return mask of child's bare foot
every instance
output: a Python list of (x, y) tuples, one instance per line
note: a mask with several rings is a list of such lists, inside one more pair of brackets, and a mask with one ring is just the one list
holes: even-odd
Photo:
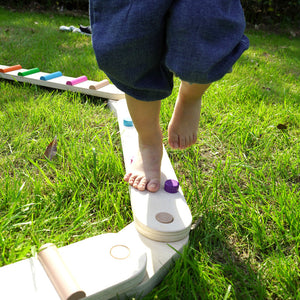
[(182, 82), (180, 87), (179, 94), (177, 99), (172, 117), (168, 127), (168, 138), (170, 146), (175, 149), (184, 149), (194, 144), (197, 140), (197, 134), (199, 123), (201, 107), (201, 98), (203, 94), (209, 85), (195, 84), (191, 84), (186, 82)]
[(184, 149), (190, 146), (196, 142), (197, 138), (197, 133), (199, 124), (201, 104), (201, 99), (192, 103), (183, 103), (183, 101), (177, 100), (175, 107), (174, 112), (168, 127), (168, 138), (170, 146), (175, 149)]
[(124, 180), (130, 184), (133, 187), (141, 191), (147, 190), (151, 192), (155, 192), (159, 190), (160, 186), (160, 180), (162, 152), (162, 142), (161, 139), (158, 143), (150, 144), (143, 144), (139, 143), (139, 151), (137, 155), (133, 160), (133, 162), (129, 171), (124, 177)]

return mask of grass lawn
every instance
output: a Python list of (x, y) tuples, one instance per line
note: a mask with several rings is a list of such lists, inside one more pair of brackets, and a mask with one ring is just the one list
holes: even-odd
[[(233, 72), (213, 84), (204, 96), (198, 142), (185, 152), (168, 148), (166, 131), (180, 82), (176, 78), (173, 94), (162, 102), (161, 121), (166, 147), (195, 220), (201, 217), (200, 225), (191, 233), (189, 245), (160, 285), (149, 294), (145, 299), (300, 299), (300, 169), (300, 41), (299, 37), (248, 29), (247, 33), (252, 46), (234, 66)], [(117, 120), (101, 100), (74, 93), (50, 90), (27, 84), (0, 80), (0, 267), (30, 257), (39, 246), (47, 242), (55, 243), (59, 247), (106, 232), (117, 232), (132, 221), (128, 188), (122, 180), (124, 169)], [(60, 25), (88, 25), (88, 16), (75, 17), (53, 13), (19, 13), (0, 8), (0, 64), (7, 65), (21, 64), (26, 69), (38, 67), (45, 72), (62, 71), (65, 75), (77, 77), (83, 75), (94, 80), (105, 79), (105, 74), (98, 69), (89, 37), (78, 34), (58, 31)], [(56, 134), (58, 139), (58, 154), (51, 162), (43, 157), (44, 151)]]

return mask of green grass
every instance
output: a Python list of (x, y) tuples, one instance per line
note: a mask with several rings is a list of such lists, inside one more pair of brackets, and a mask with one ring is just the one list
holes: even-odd
[[(252, 46), (234, 66), (233, 72), (211, 86), (204, 97), (197, 144), (185, 151), (172, 150), (167, 145), (166, 131), (180, 82), (176, 79), (173, 94), (162, 102), (161, 121), (166, 147), (195, 220), (201, 216), (201, 223), (191, 234), (189, 245), (160, 285), (149, 294), (147, 299), (300, 299), (300, 208), (299, 131), (300, 117), (299, 109), (300, 99), (300, 40), (283, 34), (249, 30), (247, 34)], [(62, 246), (106, 232), (117, 232), (132, 221), (128, 188), (122, 180), (124, 168), (117, 122), (103, 101), (70, 92), (55, 91), (16, 82), (0, 80), (0, 267), (29, 257), (42, 243), (51, 242)], [(46, 14), (10, 12), (0, 7), (0, 64), (11, 65), (20, 64), (26, 68), (38, 67), (45, 72), (62, 71), (65, 75), (76, 76), (87, 75), (90, 79), (101, 80), (106, 76), (98, 69), (89, 37), (58, 31), (60, 25), (88, 25), (88, 18), (67, 16), (50, 13)], [(51, 161), (44, 159), (43, 152), (56, 134), (58, 138), (58, 155)]]

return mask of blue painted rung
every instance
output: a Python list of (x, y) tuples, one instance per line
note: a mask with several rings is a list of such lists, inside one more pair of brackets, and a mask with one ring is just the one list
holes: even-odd
[(62, 76), (62, 73), (59, 71), (46, 75), (40, 77), (40, 80), (44, 80), (45, 81), (55, 78)]
[(124, 118), (123, 121), (124, 126), (128, 127), (132, 127), (133, 125), (133, 121), (129, 118)]

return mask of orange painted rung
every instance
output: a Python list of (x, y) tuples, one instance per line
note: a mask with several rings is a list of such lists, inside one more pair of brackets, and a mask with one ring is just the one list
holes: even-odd
[(0, 72), (2, 73), (6, 73), (12, 71), (22, 69), (22, 66), (20, 65), (15, 65), (10, 67), (4, 68), (0, 68)]

